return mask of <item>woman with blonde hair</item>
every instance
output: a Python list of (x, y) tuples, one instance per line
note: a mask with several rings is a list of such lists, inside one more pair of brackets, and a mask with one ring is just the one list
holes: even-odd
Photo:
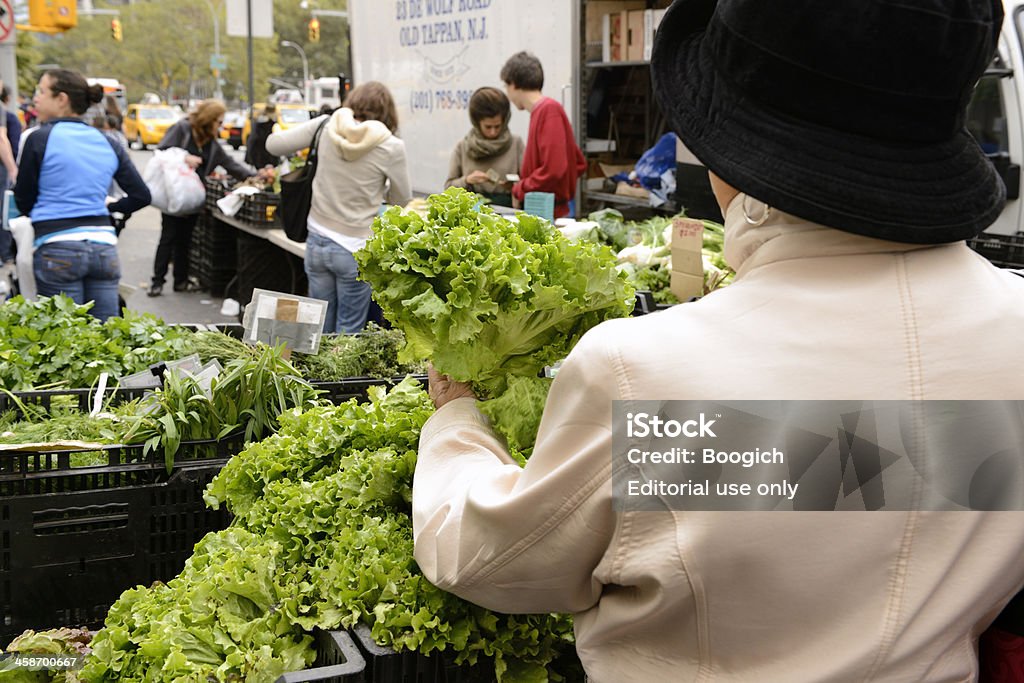
[[(169, 128), (159, 144), (157, 149), (181, 148), (187, 152), (186, 163), (202, 177), (210, 174), (217, 166), (221, 166), (239, 181), (258, 174), (256, 170), (231, 158), (216, 139), (226, 111), (225, 105), (217, 99), (202, 101), (192, 113)], [(161, 234), (156, 253), (152, 281), (148, 296), (160, 296), (170, 261), (174, 262), (173, 285), (174, 291), (188, 291), (196, 286), (189, 281), (189, 252), (192, 235), (199, 213), (184, 215), (161, 214)]]
[(480, 194), (496, 205), (512, 206), (511, 185), (508, 175), (519, 175), (525, 148), (524, 141), (518, 136), (511, 134), (508, 127), (511, 112), (510, 103), (506, 95), (495, 87), (482, 87), (473, 92), (469, 101), (469, 114), (472, 127), (463, 139), (458, 142), (452, 153), (446, 187), (461, 187)]
[(366, 325), (370, 301), (370, 286), (359, 280), (353, 253), (362, 248), (371, 234), (373, 221), (383, 202), (404, 205), (410, 198), (410, 183), (404, 142), (397, 137), (398, 117), (393, 99), (385, 84), (371, 81), (358, 86), (349, 93), (342, 107), (329, 116), (320, 116), (301, 126), (272, 134), (266, 142), (267, 152), (277, 155), (290, 154), (310, 146), (323, 125), (317, 146), (318, 163), (312, 186), (312, 201), (307, 223), (309, 234), (306, 244), (305, 267), (309, 284), (309, 296), (329, 302), (324, 332), (356, 333)]

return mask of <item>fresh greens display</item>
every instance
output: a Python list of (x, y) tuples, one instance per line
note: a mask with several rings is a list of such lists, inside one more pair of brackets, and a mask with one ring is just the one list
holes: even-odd
[[(91, 633), (84, 629), (70, 628), (61, 628), (39, 632), (30, 630), (13, 640), (6, 648), (6, 652), (28, 655), (50, 655), (54, 656), (69, 655), (75, 656), (86, 655), (90, 652), (89, 644), (91, 639)], [(0, 683), (78, 683), (79, 679), (74, 671), (60, 671), (34, 670), (23, 668), (14, 668), (12, 660), (0, 661)]]
[(137, 372), (160, 360), (181, 357), (191, 352), (190, 340), (192, 332), (184, 328), (169, 326), (150, 314), (137, 314), (126, 310), (123, 317), (114, 317), (102, 322), (87, 313), (92, 304), (78, 305), (63, 294), (28, 302), (18, 295), (0, 307), (0, 388), (14, 391), (41, 388), (92, 386), (103, 371), (116, 377)]
[(280, 545), (269, 539), (257, 537), (238, 527), (208, 534), (197, 545), (181, 574), (170, 582), (127, 590), (110, 609), (104, 627), (92, 640), (92, 653), (79, 675), (84, 682), (243, 681), (250, 683), (272, 683), (282, 673), (304, 669), (315, 659), (312, 638), (291, 622), (290, 613), (294, 611), (294, 590), (288, 573), (282, 570)]
[[(164, 386), (143, 398), (123, 403), (95, 416), (60, 408), (50, 411), (15, 400), (24, 417), (16, 421), (9, 415), (1, 419), (0, 443), (33, 443), (70, 439), (109, 444), (145, 444), (145, 452), (160, 448), (170, 470), (182, 441), (219, 440), (236, 433), (247, 443), (264, 437), (276, 430), (279, 414), (296, 407), (306, 407), (316, 403), (317, 392), (282, 356), (282, 349), (261, 345), (253, 354), (233, 359), (207, 387), (193, 377), (175, 372), (164, 373)], [(74, 462), (76, 466), (95, 464), (96, 458), (85, 457)]]
[[(619, 267), (636, 289), (650, 291), (658, 304), (679, 304), (678, 298), (670, 291), (671, 279), (671, 227), (673, 219), (686, 216), (663, 217), (656, 216), (644, 221), (634, 222), (626, 221), (621, 213), (612, 208), (589, 214), (588, 220), (597, 223), (597, 230), (585, 233), (585, 237), (610, 246), (616, 250)], [(713, 221), (702, 220), (704, 227), (702, 251), (704, 279), (704, 294), (731, 283), (734, 273), (724, 260), (724, 226)]]
[(425, 372), (425, 366), (422, 362), (402, 363), (398, 361), (398, 354), (405, 341), (403, 333), (397, 329), (385, 329), (371, 322), (362, 332), (352, 335), (331, 335), (323, 337), (317, 354), (296, 354), (294, 363), (304, 376), (312, 380), (327, 381), (336, 381), (347, 378), (369, 377), (374, 378), (388, 378)]
[(121, 437), (124, 443), (145, 443), (147, 450), (162, 447), (169, 468), (182, 441), (214, 439), (221, 439), (235, 432), (243, 432), (245, 442), (252, 442), (276, 430), (279, 415), (294, 407), (304, 407), (315, 402), (317, 393), (282, 356), (283, 349), (263, 346), (255, 358), (236, 358), (212, 381), (208, 391), (196, 378), (170, 373), (165, 374), (164, 387), (142, 401), (141, 409), (127, 419), (128, 427)]
[(206, 492), (207, 503), (227, 506), (236, 517), (231, 529), (206, 536), (180, 576), (164, 585), (128, 590), (115, 605), (93, 643), (94, 652), (81, 678), (92, 683), (123, 681), (230, 680), (232, 674), (248, 681), (270, 681), (285, 668), (299, 669), (308, 661), (307, 642), (300, 629), (350, 627), (360, 622), (370, 625), (375, 640), (399, 650), (414, 649), (424, 654), (441, 653), (461, 665), (491, 667), (488, 677), (507, 683), (527, 683), (563, 680), (556, 657), (573, 652), (572, 626), (567, 616), (496, 614), (441, 591), (425, 580), (414, 561), (410, 495), (420, 429), (434, 409), (426, 393), (410, 377), (388, 392), (373, 386), (369, 402), (288, 411), (280, 417), (280, 431), (231, 459)]
[[(404, 362), (429, 359), (439, 371), (459, 381), (471, 381), (481, 398), (496, 398), (505, 392), (509, 376), (534, 377), (546, 366), (563, 359), (585, 331), (604, 320), (628, 315), (634, 303), (633, 289), (615, 269), (612, 251), (592, 243), (570, 241), (544, 219), (521, 213), (515, 223), (478, 204), (478, 196), (459, 188), (452, 188), (428, 198), (427, 217), (392, 206), (374, 222), (374, 235), (356, 255), (362, 278), (370, 283), (386, 317), (405, 333), (407, 341), (398, 358)], [(492, 410), (492, 416), (500, 426), (503, 418), (498, 412), (503, 403)], [(532, 445), (533, 437), (527, 443), (509, 444), (524, 450)]]

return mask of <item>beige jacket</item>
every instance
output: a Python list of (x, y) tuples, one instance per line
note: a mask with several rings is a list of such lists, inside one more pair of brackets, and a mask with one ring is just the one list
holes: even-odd
[[(314, 178), (310, 217), (322, 226), (351, 237), (368, 238), (371, 234), (371, 225), (382, 203), (405, 205), (412, 198), (404, 142), (392, 134), (386, 126), (378, 121), (356, 122), (349, 108), (340, 108), (332, 115), (319, 141), (317, 170)], [(319, 117), (300, 126), (272, 134), (266, 141), (266, 150), (273, 155), (289, 155), (309, 147), (318, 127), (325, 117)]]
[(491, 168), (502, 178), (509, 174), (519, 175), (525, 147), (523, 140), (518, 136), (512, 135), (511, 145), (502, 154), (482, 159), (476, 159), (469, 155), (465, 138), (459, 141), (453, 151), (450, 159), (448, 177), (444, 187), (460, 187), (485, 195), (501, 193), (510, 194), (512, 183), (501, 183), (485, 182), (471, 186), (466, 179), (474, 171), (488, 172)]
[(1024, 582), (1024, 513), (934, 512), (613, 513), (610, 501), (611, 401), (622, 399), (1024, 399), (1024, 279), (996, 269), (962, 243), (929, 247), (885, 242), (827, 229), (779, 213), (760, 229), (747, 227), (740, 212), (741, 195), (727, 211), (726, 257), (739, 273), (736, 283), (699, 301), (648, 316), (607, 322), (584, 336), (560, 370), (549, 397), (534, 454), (524, 470), (511, 463), (471, 399), (458, 399), (439, 409), (423, 430), (412, 498), (417, 562), (432, 583), (501, 612), (575, 612), (578, 651), (591, 678), (598, 683), (685, 681), (768, 682), (961, 682), (975, 679), (975, 639)]

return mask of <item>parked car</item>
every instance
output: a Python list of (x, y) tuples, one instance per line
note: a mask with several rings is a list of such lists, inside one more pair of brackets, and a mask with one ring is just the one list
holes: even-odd
[[(296, 126), (315, 118), (318, 114), (318, 110), (303, 104), (277, 104), (277, 121), (273, 129), (275, 133)], [(246, 119), (242, 133), (242, 144), (246, 144), (251, 128), (251, 120)], [(259, 117), (264, 110), (265, 105), (261, 103), (254, 106), (254, 116)]]
[(220, 137), (224, 140), (234, 149), (239, 149), (242, 144), (242, 134), (245, 126), (246, 112), (236, 110), (226, 112), (223, 125), (220, 132)]
[(133, 147), (144, 148), (149, 145), (155, 145), (159, 143), (169, 127), (179, 120), (179, 113), (173, 108), (166, 105), (130, 104), (127, 109), (122, 125), (123, 132), (129, 142)]

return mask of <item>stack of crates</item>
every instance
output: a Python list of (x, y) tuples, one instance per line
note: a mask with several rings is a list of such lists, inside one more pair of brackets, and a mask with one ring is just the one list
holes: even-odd
[(208, 289), (213, 296), (224, 297), (228, 286), (237, 273), (237, 231), (233, 228), (225, 225), (214, 219), (209, 211), (204, 211), (200, 216), (194, 229), (190, 252), (190, 271), (204, 289)]
[(42, 451), (0, 451), (0, 642), (7, 642), (26, 630), (100, 625), (112, 603), (127, 589), (175, 577), (192, 554), (194, 544), (209, 532), (226, 528), (230, 520), (228, 511), (207, 509), (202, 492), (229, 459), (243, 447), (241, 437), (234, 440), (182, 443), (168, 471), (162, 448), (145, 453), (143, 446), (96, 446), (90, 451), (101, 454), (102, 465), (75, 466), (75, 451), (57, 447)]

